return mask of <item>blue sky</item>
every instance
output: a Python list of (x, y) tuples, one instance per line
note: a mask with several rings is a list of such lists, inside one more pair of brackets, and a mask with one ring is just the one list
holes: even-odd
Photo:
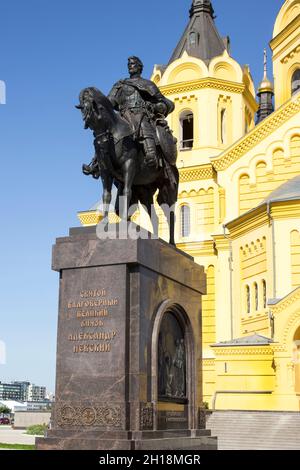
[[(101, 189), (99, 183), (81, 175), (81, 163), (89, 161), (92, 154), (92, 135), (83, 130), (80, 114), (74, 107), (80, 90), (86, 86), (96, 86), (106, 93), (117, 80), (127, 74), (127, 57), (134, 54), (140, 56), (145, 64), (144, 76), (150, 76), (153, 64), (167, 62), (181, 35), (187, 22), (191, 0), (117, 0), (109, 2), (96, 0), (0, 0), (0, 79), (5, 81), (7, 90), (7, 105), (0, 105), (0, 125), (1, 187), (0, 210), (1, 223), (0, 240), (0, 339), (6, 343), (7, 363), (0, 366), (0, 380), (29, 380), (54, 390), (58, 286), (58, 274), (51, 271), (51, 247), (56, 237), (66, 235), (69, 227), (78, 225), (77, 211), (88, 209), (100, 197)], [(213, 4), (217, 15), (217, 25), (222, 35), (231, 35), (232, 55), (240, 64), (249, 64), (256, 84), (262, 77), (263, 49), (271, 39), (274, 22), (283, 0), (253, 0), (247, 3), (236, 0), (214, 0)]]

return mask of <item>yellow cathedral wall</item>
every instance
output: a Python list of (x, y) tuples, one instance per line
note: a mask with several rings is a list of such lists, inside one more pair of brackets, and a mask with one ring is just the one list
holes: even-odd
[(270, 44), (273, 54), (273, 63), (275, 94), (275, 103), (277, 109), (291, 98), (291, 82), (292, 76), (295, 70), (300, 67), (300, 43), (299, 39), (300, 21), (300, 4), (299, 0), (287, 0), (283, 5), (279, 13), (274, 27), (273, 38)]
[[(295, 393), (295, 366), (291, 361), (292, 334), (300, 324), (300, 310), (298, 290), (300, 285), (300, 213), (295, 204), (275, 205), (270, 214), (265, 210), (258, 210), (252, 218), (243, 214), (256, 208), (271, 192), (300, 173), (300, 93), (291, 99), (291, 75), (300, 64), (300, 18), (298, 14), (299, 0), (287, 0), (278, 17), (272, 41), (276, 111), (259, 125), (254, 127), (254, 120), (257, 107), (253, 82), (248, 68), (243, 68), (225, 53), (212, 61), (208, 66), (200, 60), (190, 57), (185, 53), (182, 58), (169, 65), (162, 77), (160, 69), (155, 67), (152, 78), (164, 94), (175, 103), (175, 111), (167, 119), (178, 142), (178, 166), (180, 174), (180, 183), (177, 210), (176, 241), (179, 248), (194, 256), (196, 262), (204, 265), (207, 275), (207, 294), (203, 299), (203, 369), (204, 401), (219, 409), (299, 410), (299, 398)], [(235, 338), (256, 333), (267, 337), (271, 335), (270, 310), (275, 314), (275, 345), (251, 347), (210, 347), (215, 343), (231, 339), (231, 328)], [(181, 135), (180, 116), (188, 110), (194, 115), (194, 147), (190, 150), (182, 150), (180, 146)], [(180, 232), (180, 208), (184, 203), (191, 206), (191, 230), (188, 237), (182, 238)], [(254, 306), (253, 287), (256, 282), (259, 287), (259, 308), (245, 312), (245, 286), (251, 286), (251, 301)], [(267, 284), (267, 298), (289, 298), (272, 307), (262, 307), (262, 280)], [(220, 142), (220, 112), (226, 108), (226, 142)], [(167, 240), (168, 228), (160, 210), (160, 236)], [(224, 235), (224, 225), (237, 219), (236, 226)], [(92, 223), (94, 218), (88, 213), (82, 213), (82, 220)], [(232, 306), (230, 298), (231, 282), (233, 297)], [(277, 251), (274, 259), (274, 236)], [(297, 293), (290, 298), (293, 289)]]

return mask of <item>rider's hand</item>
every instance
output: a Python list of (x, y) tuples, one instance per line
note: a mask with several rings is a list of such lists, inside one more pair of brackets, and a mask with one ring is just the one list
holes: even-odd
[(167, 107), (164, 102), (160, 102), (155, 105), (155, 111), (159, 114), (166, 115), (167, 113)]

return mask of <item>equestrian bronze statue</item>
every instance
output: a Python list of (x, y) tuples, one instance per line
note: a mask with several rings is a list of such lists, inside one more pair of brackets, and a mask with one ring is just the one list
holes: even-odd
[(107, 97), (99, 90), (93, 87), (86, 88), (81, 91), (77, 108), (81, 110), (86, 129), (92, 129), (94, 137), (95, 156), (89, 165), (83, 164), (83, 173), (102, 180), (103, 194), (104, 218), (107, 218), (111, 201), (112, 186), (116, 186), (118, 190), (115, 211), (123, 220), (128, 220), (130, 207), (140, 202), (146, 209), (149, 215), (153, 214), (154, 195), (158, 192), (157, 201), (167, 215), (170, 228), (170, 243), (174, 245), (175, 204), (177, 200), (178, 192), (179, 174), (176, 166), (177, 152), (177, 142), (168, 126), (166, 118), (174, 109), (174, 104), (165, 97), (161, 93), (154, 83), (141, 77), (143, 65), (139, 58), (131, 56), (128, 60), (128, 68), (130, 77), (116, 83)]

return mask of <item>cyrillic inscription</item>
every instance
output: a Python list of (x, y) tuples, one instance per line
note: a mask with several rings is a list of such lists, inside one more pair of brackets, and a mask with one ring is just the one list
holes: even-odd
[[(61, 317), (65, 320), (78, 320), (79, 322), (77, 331), (73, 331), (68, 334), (68, 341), (73, 342), (81, 342), (73, 346), (73, 353), (106, 353), (111, 351), (112, 342), (117, 338), (118, 332), (114, 330), (107, 331), (103, 331), (106, 322), (113, 313), (114, 307), (119, 306), (119, 298), (109, 297), (106, 288), (98, 289), (86, 289), (79, 291), (77, 299), (68, 299), (66, 313)], [(102, 329), (99, 331), (86, 331), (86, 328), (97, 328)], [(90, 318), (95, 318), (95, 320), (90, 320)]]

